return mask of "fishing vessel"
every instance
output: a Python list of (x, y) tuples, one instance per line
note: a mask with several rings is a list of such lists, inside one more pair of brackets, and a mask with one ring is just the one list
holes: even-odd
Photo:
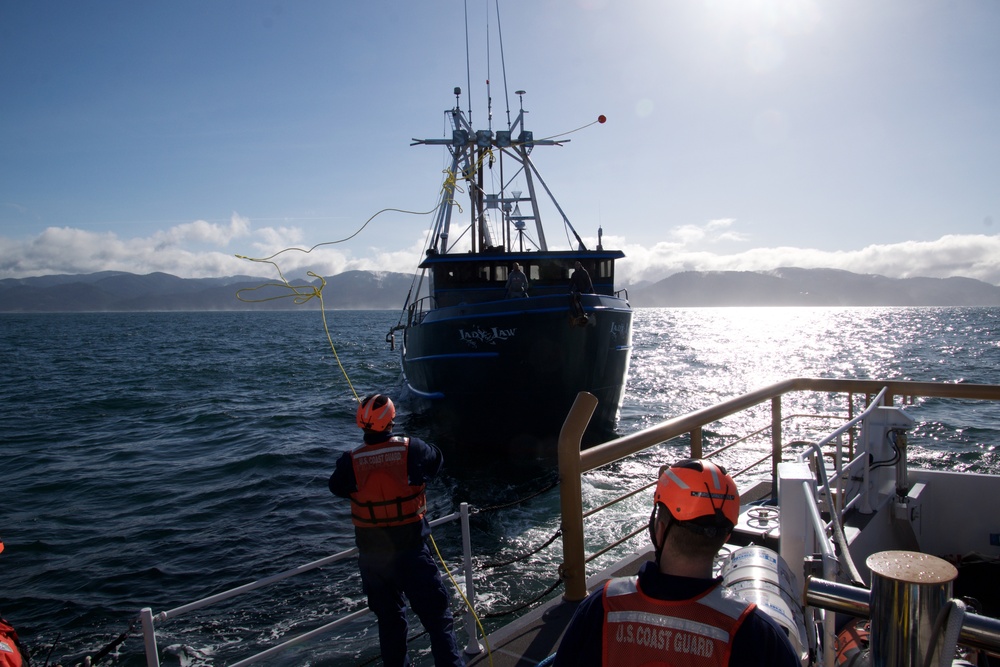
[[(541, 176), (531, 156), (536, 147), (564, 146), (566, 139), (538, 138), (525, 126), (524, 91), (516, 91), (521, 108), (506, 130), (474, 129), (461, 105), (461, 89), (455, 88), (455, 106), (446, 112), (451, 128), (450, 137), (414, 140), (414, 145), (442, 146), (450, 153), (450, 163), (428, 237), (427, 248), (397, 325), (387, 334), (387, 341), (400, 350), (405, 399), (415, 412), (431, 414), (438, 430), (453, 434), (488, 433), (496, 445), (530, 456), (552, 453), (559, 428), (578, 391), (585, 391), (598, 397), (599, 406), (588, 431), (597, 438), (613, 431), (623, 396), (631, 351), (632, 311), (626, 291), (615, 288), (615, 264), (625, 253), (602, 247), (603, 230), (598, 229), (596, 246), (588, 247)], [(570, 246), (560, 249), (550, 242), (542, 220), (550, 212), (560, 219)], [(463, 192), (469, 197), (464, 205), (458, 201)]]

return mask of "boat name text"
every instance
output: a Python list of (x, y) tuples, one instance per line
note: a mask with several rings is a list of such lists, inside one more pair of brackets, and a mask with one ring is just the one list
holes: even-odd
[(502, 328), (494, 327), (487, 329), (483, 329), (478, 326), (471, 330), (459, 329), (459, 335), (461, 340), (474, 347), (481, 343), (487, 343), (494, 346), (498, 340), (503, 341), (514, 337), (517, 330), (516, 328)]

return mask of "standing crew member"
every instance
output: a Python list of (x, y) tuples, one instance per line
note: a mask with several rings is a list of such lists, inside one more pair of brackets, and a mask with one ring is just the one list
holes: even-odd
[(562, 639), (555, 658), (555, 667), (635, 667), (646, 665), (725, 667), (797, 667), (801, 664), (784, 630), (766, 613), (721, 586), (722, 578), (712, 576), (713, 559), (730, 535), (739, 515), (739, 496), (735, 483), (722, 467), (707, 461), (684, 459), (665, 470), (658, 480), (649, 527), (656, 560), (643, 563), (636, 577), (614, 578), (587, 597), (576, 611)]
[(589, 272), (585, 269), (580, 261), (576, 261), (574, 265), (574, 271), (570, 278), (571, 292), (587, 294), (594, 293), (594, 287)]
[(528, 281), (526, 276), (523, 272), (521, 265), (515, 262), (513, 268), (508, 277), (506, 284), (506, 298), (527, 297)]
[(460, 667), (464, 665), (454, 632), (449, 596), (426, 541), (431, 529), (425, 518), (425, 484), (440, 471), (444, 459), (438, 448), (415, 437), (392, 436), (396, 408), (387, 396), (374, 394), (361, 401), (356, 414), (356, 423), (364, 432), (364, 444), (340, 457), (329, 480), (329, 488), (333, 494), (350, 499), (361, 576), (369, 607), (378, 617), (381, 656), (385, 667), (408, 667), (406, 600), (410, 603), (430, 637), (432, 654), (437, 667)]
[(573, 324), (576, 326), (587, 326), (589, 319), (584, 310), (581, 298), (581, 294), (589, 294), (594, 293), (593, 285), (589, 274), (580, 261), (575, 261), (575, 269), (570, 278), (570, 308)]

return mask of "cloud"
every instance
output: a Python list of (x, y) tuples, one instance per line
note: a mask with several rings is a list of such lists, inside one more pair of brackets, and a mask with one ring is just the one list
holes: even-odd
[[(322, 244), (312, 248), (303, 244), (304, 232), (295, 226), (254, 226), (250, 220), (235, 213), (226, 223), (192, 221), (143, 237), (125, 239), (116, 235), (64, 227), (47, 229), (34, 238), (19, 241), (0, 236), (0, 279), (55, 274), (79, 274), (111, 270), (143, 274), (161, 271), (186, 278), (249, 275), (276, 278), (279, 270), (288, 279), (303, 276), (308, 270), (324, 277), (350, 270), (413, 272), (426, 248), (426, 236), (414, 236), (404, 247), (388, 248), (393, 239), (383, 240), (381, 247), (373, 247), (356, 238), (350, 242)], [(665, 240), (650, 246), (629, 242), (626, 237), (604, 236), (604, 248), (621, 248), (627, 256), (617, 265), (620, 284), (657, 281), (679, 271), (768, 271), (779, 267), (834, 268), (865, 274), (878, 274), (896, 278), (962, 276), (1000, 285), (1000, 236), (984, 234), (946, 235), (934, 241), (909, 241), (838, 251), (790, 247), (754, 248), (723, 252), (746, 242), (746, 237), (737, 231), (735, 219), (723, 218), (696, 225), (681, 226), (664, 233)], [(596, 246), (596, 237), (584, 241), (591, 247)]]
[(704, 250), (693, 250), (680, 243), (658, 243), (651, 247), (625, 243), (616, 246), (613, 239), (605, 239), (605, 247), (622, 247), (627, 257), (619, 263), (618, 274), (622, 282), (656, 281), (678, 272), (691, 270), (710, 271), (765, 271), (780, 267), (835, 268), (862, 274), (877, 274), (895, 278), (922, 277), (944, 278), (957, 276), (977, 279), (995, 285), (1000, 284), (1000, 236), (986, 235), (946, 235), (934, 241), (909, 241), (891, 244), (871, 245), (857, 250), (837, 251), (790, 247), (756, 248), (733, 253), (722, 254)]
[(228, 225), (223, 225), (202, 220), (180, 224), (165, 231), (156, 233), (153, 238), (161, 248), (189, 244), (205, 244), (215, 246), (226, 246), (235, 239), (244, 238), (250, 234), (250, 221), (234, 212)]

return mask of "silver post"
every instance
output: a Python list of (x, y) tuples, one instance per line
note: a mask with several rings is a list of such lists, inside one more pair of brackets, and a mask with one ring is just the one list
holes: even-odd
[[(922, 553), (906, 551), (885, 551), (869, 556), (866, 562), (872, 574), (871, 617), (871, 654), (873, 667), (922, 667), (927, 664), (939, 664), (942, 641), (934, 641), (935, 622), (952, 597), (952, 584), (958, 574), (955, 566), (940, 558)], [(932, 660), (927, 662), (929, 652)]]
[(143, 633), (147, 667), (159, 667), (158, 649), (155, 634), (152, 611), (148, 606), (140, 610), (140, 616)]
[[(470, 607), (475, 608), (475, 592), (469, 516), (469, 506), (467, 502), (462, 502), (460, 506), (463, 546), (463, 556), (466, 584), (466, 597)], [(478, 635), (476, 619), (472, 609), (467, 609), (465, 615), (465, 624), (469, 640), (465, 650), (466, 655), (475, 655), (482, 652), (482, 648), (478, 640)]]

